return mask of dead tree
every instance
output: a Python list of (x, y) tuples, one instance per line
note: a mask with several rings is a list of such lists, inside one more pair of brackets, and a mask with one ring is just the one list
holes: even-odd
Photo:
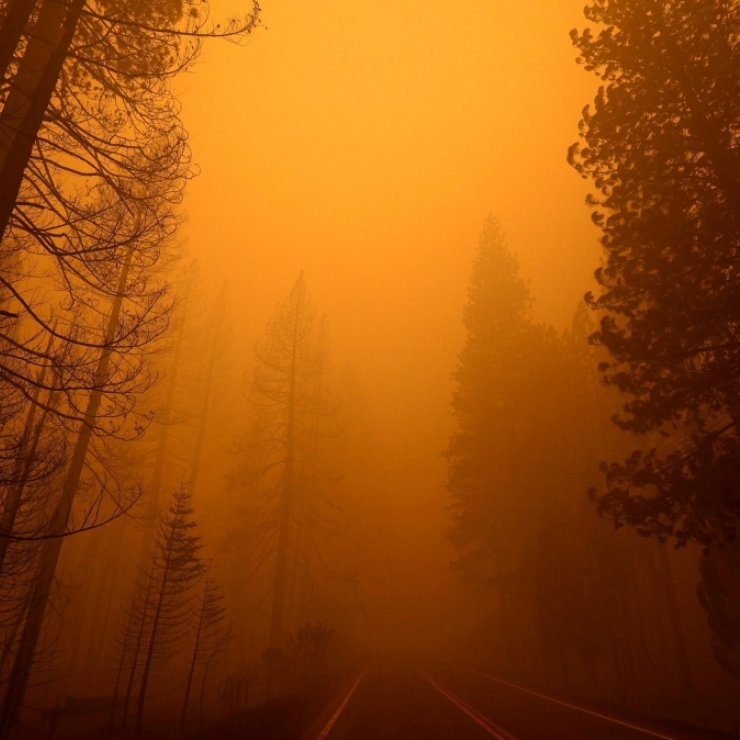
[(181, 731), (185, 731), (192, 687), (196, 669), (200, 668), (202, 673), (200, 696), (199, 702), (202, 722), (203, 708), (203, 700), (208, 672), (213, 661), (225, 646), (229, 635), (224, 629), (225, 609), (222, 604), (224, 598), (219, 592), (209, 566), (204, 582), (202, 596), (196, 612), (193, 650), (188, 670), (185, 693), (181, 717)]
[(142, 674), (138, 697), (135, 729), (138, 736), (142, 731), (145, 702), (150, 674), (155, 661), (168, 656), (181, 641), (187, 628), (187, 618), (192, 598), (193, 586), (203, 573), (203, 565), (198, 555), (201, 548), (200, 538), (192, 533), (197, 525), (192, 518), (193, 511), (185, 487), (181, 486), (173, 495), (173, 500), (160, 527), (154, 554), (152, 573), (155, 587), (152, 596), (151, 623), (148, 628), (147, 647), (143, 657)]

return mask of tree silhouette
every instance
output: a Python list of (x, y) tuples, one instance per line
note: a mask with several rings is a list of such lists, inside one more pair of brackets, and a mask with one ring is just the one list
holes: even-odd
[(142, 731), (145, 702), (150, 674), (155, 661), (168, 657), (183, 639), (187, 626), (188, 612), (191, 606), (193, 586), (203, 573), (204, 566), (197, 554), (201, 548), (200, 538), (192, 533), (198, 524), (192, 520), (193, 510), (190, 506), (190, 498), (184, 485), (173, 493), (172, 501), (159, 529), (152, 565), (152, 576), (154, 583), (152, 594), (151, 622), (147, 627), (146, 651), (143, 656), (142, 673), (138, 697), (135, 729), (138, 736)]
[(185, 731), (192, 687), (196, 669), (200, 668), (202, 673), (199, 705), (202, 723), (203, 719), (203, 701), (209, 668), (217, 656), (226, 646), (229, 636), (223, 627), (226, 611), (222, 603), (223, 599), (213, 578), (209, 567), (204, 581), (202, 596), (195, 612), (195, 631), (192, 656), (189, 665), (185, 693), (181, 715), (181, 730)]
[(523, 469), (511, 462), (521, 454), (522, 436), (529, 429), (536, 429), (539, 422), (531, 418), (531, 388), (525, 377), (528, 368), (534, 367), (533, 354), (541, 337), (531, 322), (531, 299), (527, 284), (519, 277), (516, 257), (509, 251), (498, 221), (490, 216), (484, 225), (473, 267), (464, 319), (468, 335), (453, 377), (456, 384), (451, 407), (459, 429), (451, 436), (446, 452), (448, 471), (446, 486), (452, 497), (453, 523), (449, 537), (458, 554), (454, 566), (466, 580), (495, 586), (499, 593), (503, 618), (508, 622), (508, 605), (512, 579), (518, 567), (517, 543), (520, 521), (519, 508)]
[(625, 394), (624, 410), (615, 420), (624, 429), (651, 437), (623, 463), (604, 465), (608, 492), (598, 498), (600, 510), (620, 523), (631, 524), (642, 534), (706, 544), (734, 537), (739, 514), (740, 458), (738, 387), (740, 372), (737, 332), (740, 310), (737, 252), (739, 235), (740, 185), (736, 132), (740, 118), (737, 66), (740, 58), (740, 17), (724, 0), (597, 0), (586, 7), (586, 16), (602, 29), (572, 34), (583, 64), (604, 81), (593, 106), (586, 107), (581, 125), (582, 143), (572, 146), (569, 160), (584, 177), (592, 180), (599, 194), (589, 199), (606, 253), (606, 264), (595, 273), (603, 292), (587, 299), (603, 316), (593, 340), (608, 349), (611, 358), (601, 366), (607, 381)]

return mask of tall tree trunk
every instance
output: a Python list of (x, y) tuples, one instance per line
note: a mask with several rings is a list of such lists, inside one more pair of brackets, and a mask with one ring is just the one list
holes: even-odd
[(70, 0), (69, 4), (59, 0), (44, 0), (37, 20), (0, 116), (0, 241), (4, 237), (37, 136), (67, 55), (86, 0)]
[(189, 701), (194, 673), (198, 658), (205, 616), (206, 602), (208, 591), (208, 573), (206, 577), (202, 604), (196, 630), (195, 640), (192, 657), (189, 668), (183, 705), (181, 716), (181, 732), (184, 732), (186, 723)]
[(127, 652), (129, 645), (129, 641), (133, 631), (134, 624), (133, 611), (129, 616), (121, 652), (121, 656), (118, 664), (115, 681), (109, 716), (108, 729), (108, 739), (112, 736), (117, 706), (118, 692), (123, 674)]
[(678, 664), (681, 689), (685, 695), (692, 695), (695, 691), (690, 664), (686, 648), (686, 644), (672, 569), (669, 558), (666, 545), (657, 542), (656, 546), (661, 577), (671, 631), (675, 654)]
[(269, 644), (271, 648), (278, 649), (282, 648), (285, 598), (289, 540), (294, 494), (296, 430), (295, 426), (296, 418), (297, 356), (298, 346), (298, 330), (302, 299), (296, 304), (292, 343), (287, 415), (286, 440), (285, 447), (286, 451), (283, 488), (280, 504), (280, 520), (271, 616)]
[(110, 525), (120, 531), (114, 530), (110, 533), (115, 542), (115, 553), (113, 558), (108, 558), (103, 572), (94, 607), (94, 614), (103, 613), (103, 617), (97, 625), (97, 638), (89, 641), (85, 662), (90, 667), (98, 666), (104, 654), (104, 647), (108, 631), (108, 625), (116, 588), (119, 566), (124, 539), (124, 529), (125, 521), (122, 519)]
[(143, 716), (147, 687), (156, 644), (161, 616), (170, 576), (172, 562), (172, 549), (174, 545), (174, 532), (172, 532), (167, 547), (164, 571), (162, 575), (162, 580), (157, 600), (157, 604), (152, 624), (139, 692), (137, 707), (137, 712), (135, 728), (136, 736), (140, 736), (143, 725)]
[(133, 253), (133, 248), (128, 254), (122, 268), (105, 335), (105, 345), (98, 363), (84, 418), (81, 423), (76, 443), (53, 519), (47, 533), (49, 538), (45, 540), (39, 560), (39, 569), (32, 593), (28, 618), (25, 623), (5, 697), (2, 717), (0, 719), (0, 740), (5, 740), (11, 726), (17, 721), (23, 702), (49, 597), (70, 515), (79, 484), (102, 398), (112, 351), (109, 347), (113, 341), (122, 306), (130, 263)]
[(9, 66), (31, 15), (36, 4), (36, 0), (10, 0), (7, 11), (0, 24), (0, 82), (5, 81)]
[(226, 302), (226, 285), (224, 285), (221, 294), (217, 300), (215, 322), (213, 329), (213, 339), (206, 372), (206, 379), (199, 416), (196, 440), (188, 486), (188, 495), (192, 498), (194, 494), (197, 478), (200, 471), (202, 451), (207, 423), (209, 406), (212, 393), (213, 379), (218, 350), (225, 319)]
[(172, 413), (177, 377), (181, 359), (184, 330), (193, 282), (193, 278), (191, 276), (186, 284), (181, 311), (181, 316), (176, 336), (164, 405), (156, 454), (151, 486), (149, 493), (149, 504), (146, 516), (149, 524), (154, 521), (158, 507), (159, 495), (162, 487), (169, 431), (172, 420)]
[(121, 725), (122, 729), (126, 729), (127, 725), (129, 707), (137, 670), (139, 658), (146, 628), (147, 618), (153, 581), (154, 565), (148, 575), (147, 589), (135, 647), (134, 651), (126, 694), (124, 702)]

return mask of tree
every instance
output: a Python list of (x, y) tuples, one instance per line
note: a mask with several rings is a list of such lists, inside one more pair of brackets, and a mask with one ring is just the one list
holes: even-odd
[(222, 603), (223, 599), (211, 574), (210, 564), (204, 581), (202, 596), (195, 615), (195, 632), (192, 656), (190, 661), (181, 716), (181, 732), (185, 730), (192, 686), (197, 667), (201, 667), (200, 714), (203, 722), (203, 701), (209, 668), (216, 657), (225, 647), (229, 636), (224, 629), (224, 622), (226, 611)]
[(513, 462), (522, 455), (522, 435), (531, 420), (530, 388), (524, 373), (537, 366), (532, 356), (541, 337), (531, 321), (531, 298), (527, 284), (519, 277), (517, 260), (508, 247), (498, 221), (490, 216), (485, 222), (474, 263), (463, 321), (468, 333), (453, 379), (456, 385), (451, 406), (458, 428), (451, 437), (445, 455), (448, 461), (447, 490), (451, 493), (453, 522), (449, 537), (459, 554), (454, 566), (460, 575), (470, 582), (495, 586), (499, 594), (503, 619), (508, 623), (508, 604), (512, 579), (518, 567), (517, 536), (521, 522), (521, 507), (528, 505), (523, 496), (522, 485), (525, 468)]
[(328, 648), (335, 631), (319, 621), (315, 623), (306, 622), (295, 634), (290, 636), (287, 644), (288, 650), (292, 655), (295, 661), (301, 664), (301, 680), (305, 685), (311, 673), (315, 678), (324, 670)]
[(740, 545), (736, 542), (722, 545), (703, 555), (700, 567), (702, 578), (697, 591), (700, 601), (709, 615), (709, 625), (712, 633), (711, 646), (717, 661), (724, 669), (740, 680)]
[(272, 582), (272, 597), (269, 645), (273, 652), (282, 650), (286, 600), (291, 553), (291, 535), (295, 525), (296, 499), (300, 470), (305, 454), (305, 433), (310, 400), (308, 394), (311, 376), (315, 369), (314, 323), (315, 315), (302, 272), (287, 300), (279, 304), (266, 329), (266, 339), (255, 348), (257, 363), (249, 384), (250, 398), (255, 408), (255, 424), (248, 442), (245, 479), (261, 487), (264, 503), (260, 525), (266, 534), (270, 554), (274, 556), (274, 578)]
[(184, 485), (173, 493), (172, 502), (160, 526), (152, 563), (152, 576), (155, 585), (152, 595), (151, 623), (147, 627), (147, 645), (143, 660), (142, 673), (137, 704), (136, 727), (137, 736), (141, 733), (148, 682), (155, 659), (167, 657), (184, 636), (194, 583), (202, 576), (204, 566), (197, 553), (201, 548), (200, 538), (192, 533), (197, 524), (192, 519), (193, 510), (190, 506), (190, 499)]
[[(45, 542), (40, 555), (39, 566), (18, 651), (15, 658), (10, 684), (5, 696), (2, 718), (0, 722), (0, 736), (4, 736), (10, 726), (17, 721), (31, 671), (64, 537), (68, 533), (74, 502), (78, 492), (86, 460), (94, 432), (99, 423), (98, 414), (104, 398), (104, 391), (110, 388), (111, 361), (114, 357), (112, 351), (106, 347), (100, 355), (96, 364), (92, 386), (84, 416), (79, 428), (52, 520), (43, 536)], [(105, 331), (106, 343), (110, 345), (119, 327), (119, 320), (122, 310), (133, 252), (130, 248), (122, 266), (118, 280), (116, 297), (112, 304)]]
[[(240, 43), (259, 24), (259, 6), (221, 26), (210, 21), (208, 2), (119, 3), (102, 0), (6, 0), (0, 6), (0, 230), (2, 260), (15, 256), (18, 269), (1, 270), (0, 285), (4, 295), (0, 333), (0, 383), (4, 396), (14, 391), (13, 403), (32, 398), (39, 366), (50, 359), (60, 365), (60, 357), (49, 357), (49, 335), (60, 340), (52, 346), (62, 353), (67, 344), (103, 348), (96, 332), (68, 332), (69, 324), (56, 321), (53, 314), (93, 308), (101, 292), (111, 295), (114, 284), (104, 267), (117, 261), (116, 254), (134, 244), (157, 244), (150, 268), (167, 260), (173, 250), (163, 248), (181, 220), (177, 210), (186, 181), (192, 176), (187, 136), (179, 117), (179, 105), (171, 87), (173, 77), (196, 61), (204, 39), (219, 37)], [(53, 414), (70, 413), (61, 405)], [(76, 409), (78, 419), (84, 417), (84, 409)], [(58, 375), (65, 382), (70, 373)]]
[(584, 65), (604, 81), (593, 106), (586, 107), (580, 127), (582, 142), (571, 147), (569, 160), (584, 178), (591, 179), (599, 194), (589, 198), (606, 253), (605, 265), (595, 273), (603, 292), (586, 298), (602, 316), (599, 330), (591, 338), (611, 355), (601, 366), (606, 381), (625, 394), (623, 413), (614, 418), (619, 427), (646, 437), (647, 450), (637, 450), (623, 463), (604, 464), (607, 492), (597, 497), (601, 513), (634, 527), (642, 534), (705, 545), (735, 537), (740, 509), (740, 449), (738, 391), (740, 356), (737, 334), (740, 311), (737, 252), (740, 235), (740, 166), (736, 150), (740, 109), (737, 67), (740, 62), (740, 14), (735, 0), (595, 0), (586, 9), (587, 18), (603, 27), (596, 35), (590, 30), (571, 33)]

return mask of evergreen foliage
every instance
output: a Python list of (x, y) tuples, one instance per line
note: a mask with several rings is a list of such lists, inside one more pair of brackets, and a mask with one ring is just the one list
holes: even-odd
[(740, 286), (737, 255), (740, 247), (740, 169), (737, 144), (740, 127), (740, 16), (736, 3), (723, 0), (595, 0), (586, 9), (586, 16), (601, 28), (572, 34), (583, 64), (604, 81), (593, 106), (586, 107), (581, 125), (582, 143), (572, 146), (569, 160), (584, 177), (592, 180), (599, 194), (590, 199), (606, 253), (605, 265), (595, 273), (602, 292), (587, 299), (603, 318), (593, 340), (607, 349), (610, 357), (601, 367), (607, 381), (625, 394), (624, 408), (615, 421), (623, 428), (645, 436), (645, 443), (623, 462), (605, 465), (607, 492), (598, 497), (600, 511), (618, 522), (636, 526), (641, 534), (709, 544), (735, 537), (740, 507), (740, 440), (738, 429)]

